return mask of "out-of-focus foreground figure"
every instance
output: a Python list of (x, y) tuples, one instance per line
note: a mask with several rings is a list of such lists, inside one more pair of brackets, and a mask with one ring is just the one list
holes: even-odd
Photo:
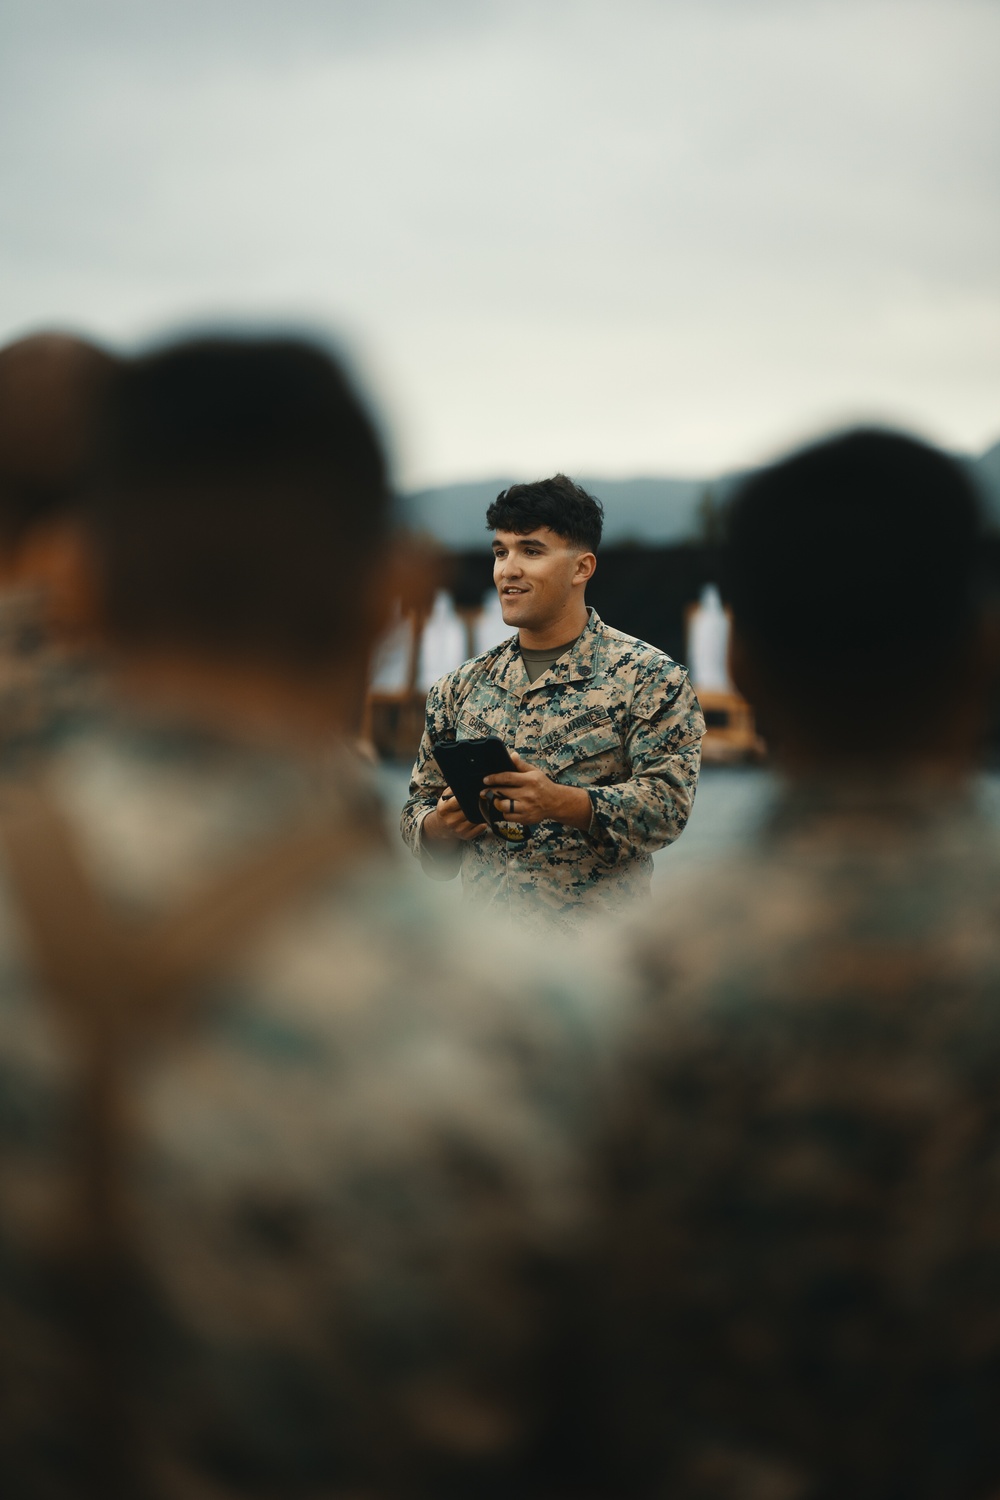
[(134, 362), (117, 378), (109, 400), (105, 457), (75, 512), (50, 533), (47, 554), (57, 616), (103, 647), (118, 706), (61, 731), (38, 766), (0, 787), (0, 1492), (12, 1496), (305, 1496), (524, 1492), (535, 1436), (547, 1297), (582, 1216), (578, 1134), (588, 1099), (590, 1021), (570, 981), (525, 952), (513, 984), (480, 931), (447, 929), (382, 852), (381, 817), (364, 771), (348, 749), (381, 617), (390, 514), (379, 436), (339, 369), (318, 348), (279, 339), (189, 341)]
[(620, 1092), (609, 1228), (614, 1279), (622, 1491), (692, 1500), (995, 1496), (1000, 1485), (1000, 865), (995, 831), (978, 816), (970, 789), (994, 667), (979, 578), (979, 515), (962, 473), (942, 455), (903, 437), (861, 430), (805, 451), (748, 481), (731, 514), (729, 593), (734, 613), (734, 676), (759, 714), (786, 782), (770, 823), (754, 848), (701, 880), (637, 939), (645, 996)]
[(47, 628), (36, 566), (38, 540), (63, 512), (93, 460), (99, 433), (99, 411), (116, 363), (111, 354), (80, 338), (59, 331), (31, 335), (0, 349), (0, 758), (29, 750), (36, 734), (45, 729), (52, 714), (71, 706), (85, 690), (85, 676)]

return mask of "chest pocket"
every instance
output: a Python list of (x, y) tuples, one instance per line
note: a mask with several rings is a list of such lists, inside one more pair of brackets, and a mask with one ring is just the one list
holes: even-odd
[(565, 723), (545, 736), (538, 744), (538, 759), (544, 763), (547, 773), (565, 783), (585, 786), (612, 785), (628, 777), (630, 770), (620, 738), (610, 717), (606, 712), (591, 710)]

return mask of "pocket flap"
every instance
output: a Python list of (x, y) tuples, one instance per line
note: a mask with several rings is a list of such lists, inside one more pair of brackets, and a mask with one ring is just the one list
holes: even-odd
[(613, 722), (605, 711), (591, 710), (570, 720), (545, 736), (539, 743), (539, 758), (543, 759), (550, 774), (557, 774), (579, 763), (587, 763), (586, 783), (591, 784), (606, 777), (627, 774), (623, 748)]

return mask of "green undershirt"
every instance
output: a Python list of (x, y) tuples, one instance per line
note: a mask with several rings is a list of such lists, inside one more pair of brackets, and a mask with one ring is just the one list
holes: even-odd
[(520, 646), (520, 652), (530, 684), (532, 684), (547, 671), (554, 663), (574, 646), (579, 636), (565, 644), (533, 650)]

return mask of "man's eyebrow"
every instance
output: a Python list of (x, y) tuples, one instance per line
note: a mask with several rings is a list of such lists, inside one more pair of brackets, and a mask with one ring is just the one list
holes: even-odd
[[(531, 535), (517, 538), (515, 544), (520, 541), (523, 545), (537, 547), (547, 551), (551, 550), (549, 544), (540, 538)], [(492, 542), (492, 550), (497, 551), (498, 549), (509, 550), (508, 544), (497, 539)]]

